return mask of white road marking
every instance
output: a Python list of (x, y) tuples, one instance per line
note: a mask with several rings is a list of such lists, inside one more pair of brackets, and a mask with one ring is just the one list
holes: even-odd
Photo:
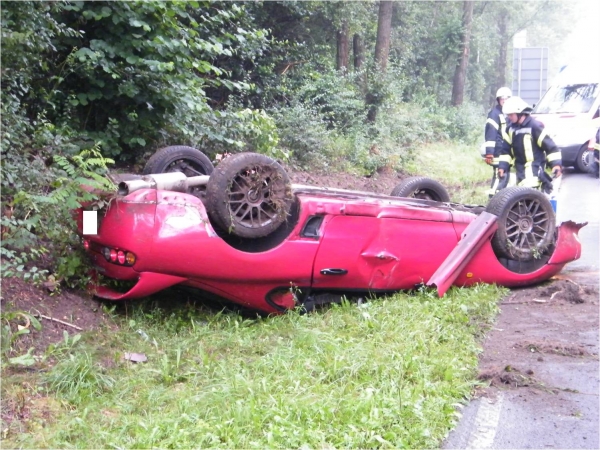
[(467, 449), (483, 449), (492, 448), (496, 434), (503, 402), (503, 394), (499, 392), (497, 398), (493, 402), (482, 397), (475, 420), (474, 430), (471, 435), (467, 444)]

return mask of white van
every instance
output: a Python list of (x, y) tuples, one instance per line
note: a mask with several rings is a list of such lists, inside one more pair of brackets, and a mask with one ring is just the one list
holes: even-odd
[(577, 66), (567, 66), (557, 77), (554, 83), (535, 106), (531, 114), (543, 123), (549, 134), (562, 152), (563, 166), (572, 166), (578, 171), (587, 173), (591, 158), (588, 146), (589, 140), (594, 137), (598, 128), (600, 109), (600, 72), (595, 68)]

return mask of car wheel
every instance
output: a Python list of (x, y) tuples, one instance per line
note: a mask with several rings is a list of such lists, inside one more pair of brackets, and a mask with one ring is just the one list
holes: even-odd
[(554, 244), (555, 236), (555, 215), (549, 200), (542, 192), (530, 188), (520, 187), (509, 187), (502, 190), (492, 198), (487, 206), (486, 211), (498, 217), (498, 228), (492, 239), (492, 245), (497, 255), (520, 261), (528, 261), (539, 258)]
[(256, 238), (266, 236), (275, 230), (287, 219), (293, 200), (290, 180), (284, 169), (273, 159), (264, 155), (253, 153), (240, 153), (228, 157), (219, 164), (211, 175), (207, 187), (205, 203), (212, 220), (223, 229), (243, 238)]
[[(150, 157), (143, 170), (143, 175), (164, 173), (171, 172), (181, 172), (189, 177), (201, 175), (209, 175), (213, 172), (214, 167), (210, 159), (199, 150), (188, 146), (169, 146), (159, 150)], [(188, 193), (200, 197), (204, 192), (207, 186), (196, 186), (188, 189)]]
[(587, 147), (588, 146), (584, 144), (578, 152), (574, 167), (575, 167), (576, 171), (585, 173), (590, 172), (591, 153)]
[(158, 150), (147, 162), (143, 170), (143, 175), (164, 173), (171, 172), (181, 172), (188, 176), (209, 175), (213, 172), (214, 167), (210, 159), (199, 150), (188, 146), (170, 146)]
[(392, 191), (391, 196), (402, 197), (406, 197), (431, 200), (442, 202), (449, 202), (450, 200), (449, 194), (443, 185), (437, 181), (426, 177), (409, 177), (397, 185)]

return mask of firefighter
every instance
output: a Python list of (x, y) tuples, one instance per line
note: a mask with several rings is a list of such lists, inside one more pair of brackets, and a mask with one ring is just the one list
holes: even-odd
[(543, 124), (530, 116), (532, 108), (523, 100), (519, 97), (510, 97), (504, 104), (502, 110), (507, 119), (511, 123), (507, 128), (505, 139), (498, 142), (499, 161), (498, 176), (503, 177), (508, 171), (513, 160), (516, 173), (516, 181), (518, 186), (522, 186), (540, 189), (548, 193), (552, 191), (552, 178), (545, 172), (546, 162), (552, 169), (552, 176), (556, 178), (562, 176), (562, 166), (561, 151), (549, 136), (544, 128)]
[(490, 198), (498, 191), (499, 178), (497, 177), (498, 159), (499, 154), (495, 153), (496, 142), (500, 134), (506, 130), (507, 124), (505, 116), (501, 110), (506, 100), (512, 96), (511, 90), (507, 87), (502, 87), (497, 90), (496, 97), (496, 104), (488, 114), (485, 129), (485, 162), (493, 167), (493, 173), (488, 193)]

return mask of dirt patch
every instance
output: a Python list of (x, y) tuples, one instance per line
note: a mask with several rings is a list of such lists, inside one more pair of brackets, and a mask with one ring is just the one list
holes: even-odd
[[(598, 308), (599, 301), (597, 273), (582, 277), (575, 273), (566, 272), (540, 285), (526, 288), (514, 289), (501, 303), (502, 311), (494, 327), (483, 342), (484, 350), (480, 357), (479, 379), (486, 382), (486, 387), (478, 390), (478, 395), (495, 396), (499, 389), (521, 389), (519, 397), (537, 396), (540, 389), (549, 392), (580, 389), (570, 385), (573, 381), (573, 367), (581, 367), (590, 361), (592, 367), (598, 363), (598, 340), (597, 336), (599, 323)], [(548, 402), (561, 402), (557, 396), (548, 396)]]
[(94, 330), (101, 326), (111, 326), (110, 318), (104, 311), (102, 307), (103, 303), (93, 298), (85, 292), (64, 289), (59, 292), (52, 293), (46, 287), (29, 284), (18, 278), (2, 278), (0, 303), (3, 311), (22, 311), (30, 314), (38, 319), (42, 326), (40, 330), (35, 329), (26, 316), (21, 316), (11, 324), (12, 332), (16, 332), (18, 326), (26, 327), (30, 330), (30, 334), (25, 334), (16, 339), (12, 346), (14, 355), (26, 353), (29, 348), (34, 348), (34, 354), (43, 354), (50, 344), (55, 344), (61, 342), (65, 330), (71, 335)]
[[(559, 342), (525, 342), (515, 344), (515, 348), (521, 348), (533, 353), (542, 353), (540, 354), (548, 353), (566, 356), (576, 357), (589, 355), (589, 353), (586, 349), (579, 345), (569, 345)], [(540, 356), (537, 361), (543, 361)]]
[(498, 388), (510, 388), (529, 387), (546, 390), (546, 386), (534, 377), (534, 371), (528, 368), (524, 373), (520, 370), (511, 366), (507, 366), (503, 368), (489, 368), (481, 371), (478, 375), (479, 380), (488, 382), (490, 386)]
[(285, 167), (292, 183), (313, 186), (353, 190), (386, 194), (390, 194), (394, 188), (408, 175), (391, 170), (382, 170), (371, 175), (362, 176), (344, 173), (321, 171), (313, 171), (309, 172), (300, 170), (295, 170)]

